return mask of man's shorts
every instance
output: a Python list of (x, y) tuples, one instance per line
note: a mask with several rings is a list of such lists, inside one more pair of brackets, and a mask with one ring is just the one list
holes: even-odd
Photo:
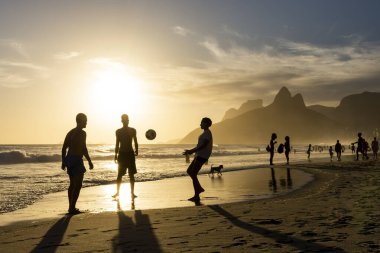
[(69, 176), (74, 176), (85, 173), (86, 171), (83, 161), (82, 157), (81, 156), (73, 155), (67, 155), (64, 160), (64, 163), (67, 168), (67, 174), (71, 175)]
[(131, 152), (119, 152), (118, 159), (118, 177), (123, 176), (126, 174), (127, 168), (129, 176), (136, 174), (137, 172), (135, 160), (135, 155), (133, 151), (129, 151)]
[(187, 173), (190, 175), (197, 175), (200, 170), (204, 164), (209, 160), (201, 157), (195, 157), (189, 166), (187, 170)]

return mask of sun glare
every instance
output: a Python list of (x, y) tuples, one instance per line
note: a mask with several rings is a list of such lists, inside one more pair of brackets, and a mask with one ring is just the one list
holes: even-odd
[(112, 116), (119, 116), (123, 113), (134, 114), (138, 114), (142, 112), (144, 108), (144, 96), (142, 90), (142, 82), (127, 71), (123, 66), (113, 65), (104, 66), (95, 72), (94, 73), (91, 82), (91, 88), (93, 96), (92, 101), (93, 106), (99, 116), (100, 113), (102, 117)]

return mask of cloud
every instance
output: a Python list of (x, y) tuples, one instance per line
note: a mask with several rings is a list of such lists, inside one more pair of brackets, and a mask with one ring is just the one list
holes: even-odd
[(172, 29), (174, 33), (185, 37), (191, 34), (193, 34), (193, 32), (189, 29), (179, 26), (176, 26), (172, 27)]
[[(327, 47), (319, 46), (309, 43), (303, 43), (281, 39), (274, 39), (263, 46), (255, 49), (245, 47), (236, 43), (221, 47), (219, 42), (216, 38), (208, 37), (199, 43), (212, 58), (198, 62), (193, 66), (167, 66), (161, 69), (155, 78), (157, 82), (162, 83), (165, 91), (180, 99), (206, 101), (218, 100), (225, 103), (239, 100), (243, 102), (247, 99), (261, 98), (268, 103), (273, 101), (273, 96), (282, 86), (286, 86), (293, 92), (305, 93), (310, 101), (318, 101), (323, 103), (324, 99), (331, 102), (332, 97), (322, 95), (332, 87), (336, 90), (334, 99), (338, 100), (348, 91), (357, 92), (363, 89), (362, 84), (365, 80), (369, 89), (380, 91), (376, 74), (380, 69), (380, 44), (359, 41), (351, 37), (352, 43), (339, 47)], [(311, 89), (315, 92), (307, 92)], [(373, 85), (369, 85), (372, 81)]]
[(245, 34), (242, 34), (238, 32), (237, 31), (232, 29), (225, 25), (224, 25), (222, 29), (223, 33), (227, 34), (240, 39), (250, 39), (250, 36)]
[(14, 52), (15, 52), (19, 55), (24, 57), (25, 58), (29, 58), (29, 56), (25, 48), (24, 44), (18, 41), (11, 39), (0, 39), (0, 46), (5, 48), (10, 49)]
[(28, 86), (34, 81), (40, 79), (45, 79), (49, 77), (49, 71), (47, 68), (30, 63), (5, 60), (0, 60), (0, 86), (11, 88), (20, 88)]
[(54, 57), (55, 59), (65, 61), (70, 60), (77, 57), (81, 55), (82, 53), (74, 51), (70, 51), (72, 52), (63, 52), (55, 54)]

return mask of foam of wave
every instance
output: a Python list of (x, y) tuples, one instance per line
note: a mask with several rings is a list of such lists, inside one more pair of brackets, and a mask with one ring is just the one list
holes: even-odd
[[(32, 163), (37, 163), (60, 162), (61, 160), (61, 154), (30, 154), (24, 151), (20, 150), (12, 150), (10, 151), (4, 151), (0, 152), (0, 164), (9, 164)], [(181, 158), (183, 157), (181, 153), (149, 153), (141, 154), (140, 152), (139, 157), (141, 159), (166, 159)], [(249, 155), (259, 154), (264, 152), (256, 151), (231, 151), (221, 150), (213, 153), (213, 157), (224, 156)], [(96, 155), (92, 155), (90, 154), (93, 160), (114, 160), (114, 154)]]
[(52, 162), (56, 162), (61, 160), (61, 156), (57, 154), (55, 155), (38, 155), (30, 154), (30, 155), (23, 151), (15, 150), (11, 151), (0, 152), (0, 164), (6, 164), (27, 163), (35, 163)]

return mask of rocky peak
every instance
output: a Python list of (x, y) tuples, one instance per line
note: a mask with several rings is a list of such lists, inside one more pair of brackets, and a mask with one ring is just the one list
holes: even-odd
[(304, 101), (304, 100), (301, 94), (300, 93), (296, 94), (293, 98), (293, 103), (295, 106), (306, 107)]
[(291, 94), (289, 90), (285, 87), (282, 87), (276, 96), (274, 100), (274, 104), (278, 104), (287, 103), (291, 101)]

